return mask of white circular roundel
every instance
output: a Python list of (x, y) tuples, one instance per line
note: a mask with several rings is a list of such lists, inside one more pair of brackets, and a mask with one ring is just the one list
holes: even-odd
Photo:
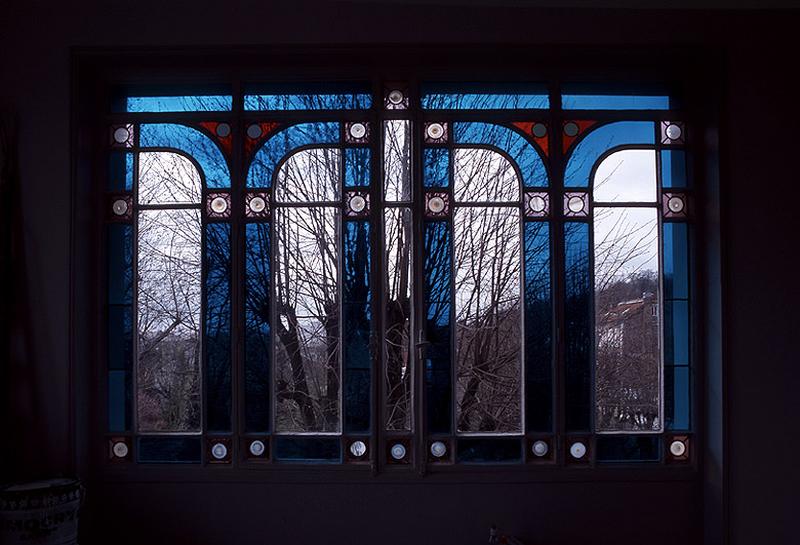
[(440, 123), (432, 123), (427, 126), (426, 132), (428, 137), (435, 140), (441, 138), (444, 134), (444, 126)]
[(366, 126), (362, 123), (353, 123), (349, 128), (350, 136), (356, 139), (360, 139), (365, 136), (367, 131)]
[(392, 445), (390, 452), (392, 458), (399, 461), (405, 458), (407, 452), (405, 446), (399, 443)]
[(674, 141), (680, 139), (682, 134), (682, 130), (680, 126), (676, 124), (669, 124), (666, 129), (666, 134), (669, 139)]
[(350, 200), (350, 206), (353, 212), (359, 213), (363, 211), (366, 207), (366, 200), (363, 196), (359, 195), (354, 195)]
[(250, 443), (249, 448), (250, 453), (254, 456), (262, 456), (264, 453), (266, 448), (264, 442), (260, 440), (255, 440)]
[(114, 456), (118, 458), (124, 458), (129, 454), (129, 449), (126, 443), (122, 441), (114, 442), (112, 449)]
[(548, 443), (542, 440), (538, 440), (533, 443), (532, 447), (532, 451), (535, 456), (539, 457), (543, 457), (548, 453), (549, 449)]
[(445, 209), (445, 203), (442, 197), (437, 196), (433, 196), (428, 202), (428, 206), (429, 210), (433, 213), (440, 213)]
[(673, 456), (678, 457), (683, 456), (686, 452), (686, 446), (684, 442), (678, 440), (674, 440), (670, 445), (670, 452)]
[(579, 196), (571, 196), (568, 201), (568, 207), (571, 212), (575, 213), (579, 213), (583, 211), (585, 206), (583, 198)]
[(402, 103), (404, 99), (404, 95), (402, 91), (398, 90), (392, 90), (388, 95), (388, 99), (391, 104), (398, 105)]
[(119, 127), (114, 131), (113, 136), (115, 142), (121, 144), (127, 142), (130, 136), (130, 133), (128, 129), (124, 127)]
[(259, 196), (256, 196), (250, 199), (249, 205), (251, 210), (256, 213), (259, 213), (264, 211), (266, 207), (266, 202), (264, 198)]
[(676, 196), (674, 196), (669, 198), (668, 202), (668, 206), (669, 210), (673, 213), (681, 213), (684, 209), (685, 204), (683, 198)]
[(447, 453), (447, 448), (444, 442), (440, 441), (436, 441), (431, 444), (430, 451), (433, 456), (437, 458), (443, 457)]
[(350, 452), (354, 457), (359, 458), (365, 455), (367, 451), (367, 447), (365, 443), (360, 440), (352, 442), (349, 448)]
[(122, 216), (126, 214), (128, 210), (128, 203), (123, 199), (116, 199), (112, 204), (112, 209), (114, 214), (118, 216)]
[(545, 211), (546, 207), (546, 200), (542, 197), (537, 195), (530, 198), (529, 203), (529, 207), (532, 212), (537, 213), (541, 213)]
[(574, 443), (570, 447), (570, 453), (573, 458), (578, 459), (583, 458), (586, 454), (587, 450), (585, 444), (579, 441)]
[(212, 446), (211, 453), (215, 459), (220, 460), (224, 459), (227, 455), (228, 451), (227, 447), (221, 443), (216, 443)]
[(228, 205), (226, 200), (224, 197), (218, 196), (213, 199), (211, 203), (211, 208), (215, 213), (219, 214), (224, 213), (227, 209)]

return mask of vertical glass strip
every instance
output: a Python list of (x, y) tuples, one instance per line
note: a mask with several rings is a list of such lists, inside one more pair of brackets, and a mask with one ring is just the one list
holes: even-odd
[(108, 265), (107, 343), (108, 373), (108, 429), (112, 432), (123, 432), (131, 429), (131, 400), (133, 357), (132, 282), (132, 226), (128, 224), (110, 224), (108, 228)]
[(371, 148), (347, 148), (345, 151), (345, 187), (349, 188), (360, 187), (368, 187), (370, 184)]
[(267, 432), (270, 428), (270, 369), (271, 359), (270, 296), (271, 292), (270, 255), (270, 223), (249, 223), (246, 227), (245, 260), (245, 330), (244, 334), (245, 352), (244, 372), (245, 376), (245, 431), (250, 432)]
[(580, 222), (565, 222), (564, 227), (565, 249), (565, 333), (565, 422), (567, 431), (589, 431), (591, 424), (591, 381), (590, 354), (592, 338), (590, 328), (591, 304), (591, 283), (589, 253), (589, 224)]
[(524, 266), (525, 282), (524, 303), (526, 386), (526, 427), (528, 432), (552, 432), (553, 420), (553, 409), (552, 318), (550, 238), (550, 231), (548, 222), (526, 222), (524, 230)]
[(452, 252), (450, 225), (444, 221), (431, 221), (424, 224), (424, 276), (426, 335), (428, 343), (425, 363), (428, 425), (430, 433), (447, 433), (451, 432), (452, 406), (451, 367), (451, 338), (452, 290), (451, 286)]
[(370, 226), (367, 221), (345, 221), (343, 255), (343, 300), (344, 338), (347, 342), (343, 343), (344, 371), (344, 396), (345, 432), (366, 432), (370, 430), (371, 398), (371, 370), (372, 364), (371, 343), (372, 321), (370, 273), (371, 267)]
[(275, 215), (276, 256), (275, 285), (275, 319), (274, 323), (275, 363), (274, 383), (275, 393), (275, 431), (290, 433), (336, 433), (341, 431), (340, 346), (339, 243), (340, 215), (337, 207), (305, 207), (277, 208)]
[(455, 283), (457, 431), (465, 433), (522, 433), (522, 411), (521, 250), (519, 209), (483, 206), (478, 207), (457, 207), (454, 214), (453, 231)]
[(201, 297), (201, 265), (202, 229), (199, 209), (142, 210), (138, 216), (137, 378), (137, 420), (139, 432), (200, 431), (201, 417), (200, 331)]
[(411, 210), (407, 208), (387, 208), (384, 212), (384, 247), (386, 268), (385, 273), (386, 292), (384, 296), (385, 312), (384, 316), (385, 384), (385, 425), (387, 430), (396, 431), (408, 431), (412, 430), (413, 414), (412, 387), (413, 383), (413, 368), (411, 364), (411, 300), (412, 256), (412, 219)]
[(112, 151), (109, 156), (109, 174), (107, 187), (109, 191), (131, 191), (133, 185), (134, 163), (134, 154), (129, 152), (117, 151)]
[(646, 432), (661, 431), (663, 424), (661, 408), (662, 383), (659, 298), (660, 286), (658, 209), (654, 208), (595, 207), (594, 214), (595, 399), (595, 429), (599, 432)]
[(230, 225), (226, 223), (213, 223), (206, 225), (204, 264), (206, 299), (204, 339), (206, 357), (205, 378), (206, 406), (206, 427), (209, 432), (231, 431), (231, 273), (231, 254)]
[(391, 202), (406, 202), (411, 200), (411, 157), (412, 145), (411, 122), (407, 120), (391, 120), (384, 122), (384, 200)]
[(687, 185), (687, 170), (686, 151), (678, 149), (666, 149), (661, 151), (661, 165), (662, 187), (667, 188), (685, 188)]
[(450, 149), (442, 147), (428, 147), (423, 150), (424, 155), (423, 160), (424, 167), (423, 174), (423, 182), (425, 187), (445, 187), (449, 186), (449, 177)]
[(691, 426), (691, 383), (692, 377), (690, 351), (689, 268), (689, 252), (688, 225), (680, 222), (663, 223), (664, 303), (664, 323), (663, 327), (665, 376), (665, 427), (671, 430), (689, 430)]

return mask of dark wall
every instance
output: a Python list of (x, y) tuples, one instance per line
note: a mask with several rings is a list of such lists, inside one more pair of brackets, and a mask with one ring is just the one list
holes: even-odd
[(4, 480), (87, 470), (86, 421), (92, 417), (85, 400), (91, 377), (81, 376), (80, 332), (70, 331), (70, 144), (71, 48), (262, 45), (267, 44), (364, 44), (469, 43), (497, 47), (503, 44), (609, 46), (609, 55), (639, 46), (688, 49), (721, 60), (709, 70), (720, 73), (720, 102), (707, 107), (721, 112), (719, 132), (709, 131), (709, 149), (719, 154), (718, 191), (713, 162), (707, 163), (712, 197), (719, 196), (719, 215), (710, 206), (704, 239), (722, 251), (709, 253), (705, 304), (710, 376), (703, 387), (708, 390), (710, 447), (700, 479), (647, 482), (617, 478), (531, 481), (468, 479), (465, 484), (434, 476), (401, 484), (389, 479), (328, 479), (297, 483), (289, 476), (234, 484), (224, 477), (163, 484), (156, 475), (144, 482), (91, 482), (88, 517), (93, 539), (107, 531), (124, 532), (117, 542), (261, 543), (266, 541), (381, 543), (481, 543), (492, 521), (536, 543), (700, 543), (703, 532), (718, 537), (727, 526), (732, 544), (795, 543), (793, 496), (800, 474), (794, 461), (797, 446), (795, 417), (800, 381), (793, 335), (799, 334), (797, 273), (791, 266), (797, 250), (795, 219), (800, 190), (796, 170), (791, 166), (797, 121), (793, 77), (799, 51), (793, 40), (800, 18), (796, 12), (574, 10), (406, 5), (389, 3), (334, 3), (275, 8), (264, 3), (194, 1), (180, 7), (148, 0), (130, 3), (33, 5), (0, 16), (0, 108), (18, 119), (24, 254), (16, 261), (20, 276), (10, 289), (30, 312), (20, 312), (7, 367), (11, 377), (0, 392), (4, 405)]

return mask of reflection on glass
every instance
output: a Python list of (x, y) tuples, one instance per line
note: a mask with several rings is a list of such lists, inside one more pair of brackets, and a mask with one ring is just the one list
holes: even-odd
[(269, 390), (271, 353), (270, 347), (271, 331), (270, 307), (271, 285), (270, 262), (270, 225), (266, 223), (247, 223), (246, 228), (245, 255), (245, 330), (244, 334), (245, 354), (245, 429), (249, 432), (263, 432), (269, 430), (270, 404), (271, 394)]
[(341, 162), (341, 150), (334, 148), (314, 148), (300, 151), (292, 155), (281, 167), (277, 177), (275, 192), (275, 199), (280, 202), (330, 202), (338, 199), (340, 194), (339, 186)]
[(411, 430), (412, 418), (412, 372), (410, 356), (411, 298), (411, 235), (412, 231), (411, 212), (409, 208), (386, 208), (384, 217), (385, 255), (386, 259), (385, 339), (386, 430)]
[(454, 151), (454, 194), (456, 202), (501, 202), (519, 200), (519, 184), (517, 175), (511, 163), (501, 154), (492, 150), (481, 148), (459, 148)]
[(658, 221), (657, 208), (610, 208), (596, 207), (595, 211), (594, 230), (594, 268), (596, 369), (595, 373), (596, 425), (598, 431), (658, 431), (662, 430), (661, 403), (661, 368), (659, 290)]
[(183, 155), (169, 152), (141, 152), (139, 156), (139, 172), (138, 195), (139, 203), (143, 205), (160, 204), (182, 204), (199, 203), (201, 199), (201, 178), (193, 163)]
[(591, 284), (589, 251), (589, 224), (584, 222), (565, 222), (564, 227), (564, 264), (565, 301), (564, 305), (565, 339), (565, 399), (566, 403), (565, 424), (567, 431), (588, 431), (590, 427), (591, 413), (591, 384), (590, 347), (592, 341), (590, 327), (590, 296)]
[[(276, 403), (275, 427), (277, 432), (340, 432), (340, 370), (339, 343), (340, 333), (338, 263), (339, 210), (332, 207), (277, 208), (275, 220), (275, 234), (277, 245), (275, 280), (275, 370), (274, 383)], [(302, 177), (312, 181), (314, 177)]]
[(406, 120), (391, 120), (384, 122), (384, 197), (386, 201), (410, 201), (411, 195), (411, 122)]
[[(125, 111), (130, 112), (180, 112), (203, 111), (230, 111), (232, 107), (232, 97), (228, 95), (185, 95), (183, 96), (130, 96), (125, 99)], [(119, 107), (114, 110), (119, 111)]]
[(455, 287), (457, 398), (457, 428), (459, 432), (500, 433), (517, 433), (522, 430), (521, 401), (521, 332), (520, 223), (519, 210), (515, 208), (470, 207), (456, 209), (453, 222), (455, 262)]
[(138, 422), (140, 431), (200, 431), (200, 322), (201, 282), (201, 224), (200, 211), (196, 209), (180, 210), (147, 210), (140, 212), (138, 221), (137, 368), (137, 383)]
[(594, 193), (593, 197), (595, 202), (655, 202), (657, 190), (656, 169), (656, 152), (652, 150), (642, 150), (628, 149), (611, 154), (598, 165), (594, 179)]

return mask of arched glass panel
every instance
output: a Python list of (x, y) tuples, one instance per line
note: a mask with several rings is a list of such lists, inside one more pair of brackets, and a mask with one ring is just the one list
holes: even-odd
[(456, 206), (453, 222), (455, 285), (456, 352), (457, 377), (456, 394), (458, 432), (517, 433), (522, 431), (521, 299), (520, 258), (521, 254), (519, 210), (513, 208)]
[(192, 161), (181, 154), (170, 152), (141, 152), (139, 156), (139, 171), (138, 198), (139, 204), (146, 205), (197, 204), (201, 202), (202, 182), (200, 174)]
[(655, 141), (655, 123), (651, 121), (622, 121), (602, 125), (588, 133), (574, 148), (569, 156), (565, 171), (564, 182), (564, 187), (589, 187), (592, 170), (602, 155), (614, 147), (632, 145), (653, 145)]
[(300, 151), (290, 156), (282, 165), (277, 175), (275, 189), (275, 199), (280, 202), (307, 203), (337, 201), (340, 196), (341, 150), (337, 148), (314, 148)]
[(230, 173), (228, 164), (218, 146), (207, 136), (198, 130), (187, 126), (173, 123), (163, 123), (161, 124), (144, 124), (140, 125), (139, 145), (143, 148), (153, 148), (172, 149), (181, 151), (194, 159), (200, 167), (206, 186), (210, 188), (230, 188)]
[[(275, 190), (276, 199), (306, 206), (279, 207), (275, 212), (274, 228), (276, 244), (274, 280), (275, 289), (274, 332), (275, 367), (274, 378), (275, 404), (275, 431), (279, 433), (337, 433), (341, 431), (341, 319), (339, 259), (341, 230), (340, 211), (332, 201), (339, 196), (340, 172), (340, 150), (331, 148), (301, 150), (285, 161), (277, 175)], [(311, 204), (325, 202), (329, 205)]]
[(268, 188), (272, 186), (273, 177), (282, 160), (294, 151), (303, 146), (337, 143), (340, 138), (340, 124), (335, 122), (323, 123), (304, 123), (293, 125), (270, 136), (262, 146), (257, 151), (250, 165), (247, 176), (247, 188)]
[[(462, 433), (518, 433), (522, 431), (522, 389), (521, 226), (519, 207), (491, 207), (491, 203), (520, 201), (520, 184), (516, 171), (506, 157), (494, 150), (469, 148), (457, 148), (453, 151), (454, 193), (456, 204), (452, 222), (455, 313), (456, 409), (456, 431)], [(461, 206), (462, 203), (482, 204), (478, 206)]]
[[(659, 209), (655, 206), (657, 186), (655, 150), (624, 150), (610, 155), (597, 167), (593, 184), (595, 202), (622, 203), (637, 203), (624, 206), (596, 205), (594, 209), (594, 295), (595, 319), (595, 425), (598, 432), (656, 432), (662, 430), (663, 420), (661, 415), (662, 397), (661, 295), (659, 248)], [(653, 204), (641, 205), (645, 201)]]
[(454, 142), (458, 145), (477, 145), (492, 146), (505, 153), (517, 166), (522, 177), (522, 184), (526, 187), (548, 187), (547, 169), (538, 151), (532, 144), (516, 131), (498, 124), (477, 122), (456, 122), (453, 130)]

